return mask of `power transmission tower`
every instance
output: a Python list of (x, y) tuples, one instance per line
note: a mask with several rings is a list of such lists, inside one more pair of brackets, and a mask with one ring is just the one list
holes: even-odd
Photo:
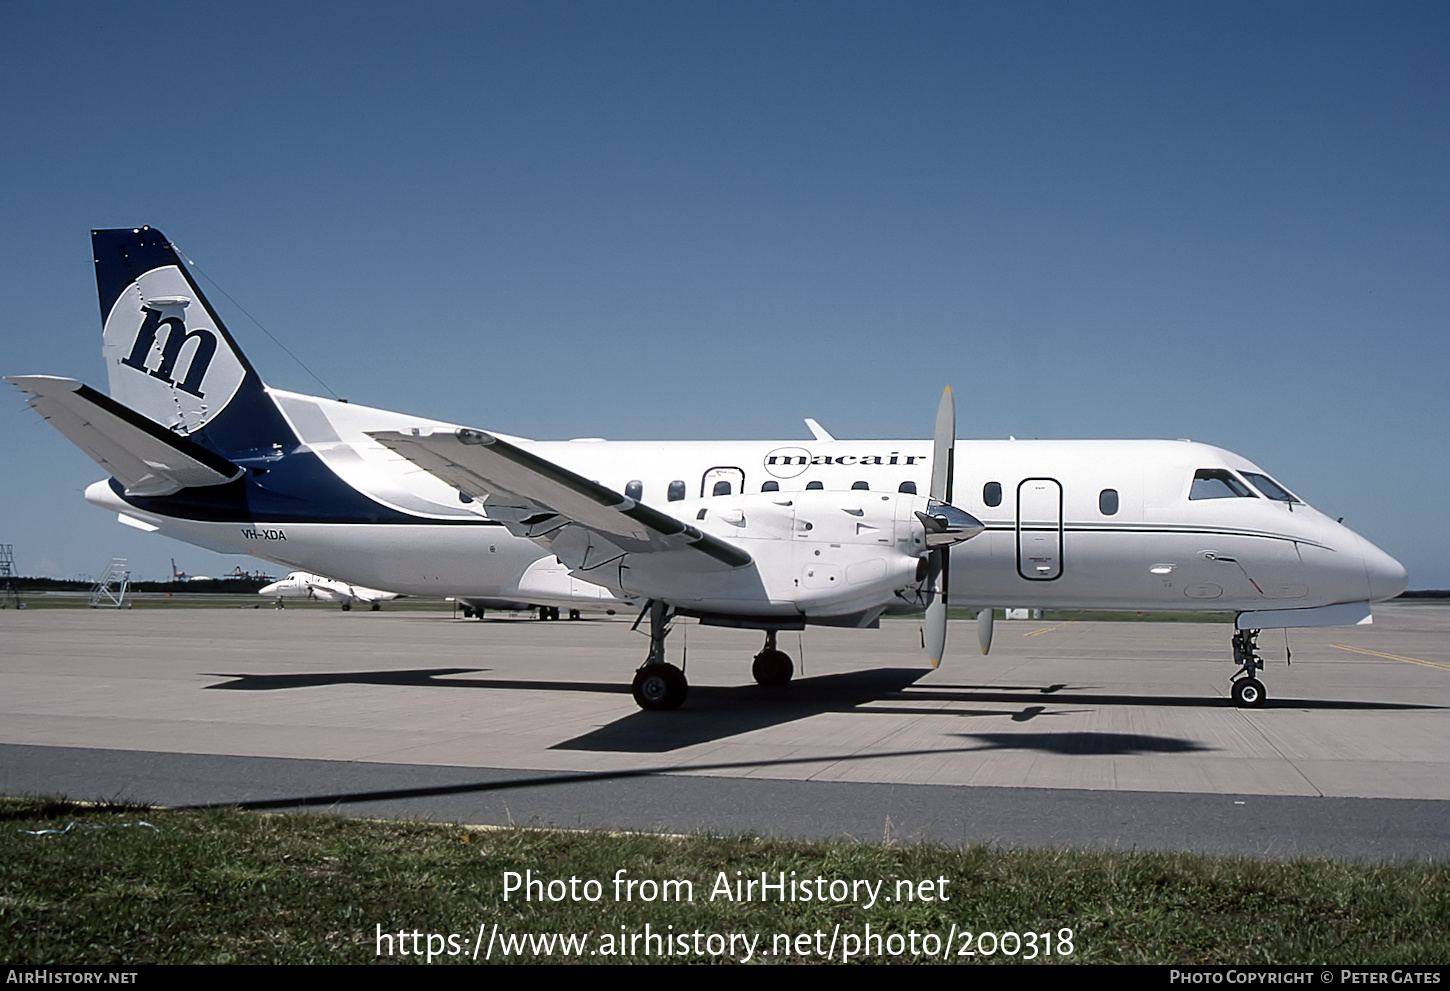
[(17, 609), (24, 609), (25, 606), (20, 596), (19, 588), (15, 581), (13, 550), (13, 544), (2, 544), (0, 548), (0, 586), (3, 586), (3, 596), (0, 596), (0, 608), (9, 608), (13, 605)]

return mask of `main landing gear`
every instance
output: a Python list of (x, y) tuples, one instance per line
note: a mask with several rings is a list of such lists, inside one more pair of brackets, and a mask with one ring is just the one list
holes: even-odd
[(636, 703), (643, 709), (651, 711), (664, 711), (676, 709), (683, 703), (688, 692), (688, 684), (683, 670), (665, 662), (665, 642), (674, 614), (673, 609), (663, 602), (653, 600), (646, 606), (650, 623), (650, 648), (646, 661), (635, 673), (632, 688)]
[(755, 656), (752, 666), (752, 674), (757, 683), (766, 687), (778, 687), (787, 684), (793, 676), (793, 664), (790, 656), (776, 648), (777, 630), (767, 630), (765, 644), (761, 652)]
[(1262, 707), (1266, 700), (1266, 692), (1263, 684), (1256, 676), (1258, 671), (1263, 669), (1264, 663), (1257, 650), (1257, 640), (1260, 630), (1237, 630), (1233, 638), (1234, 659), (1240, 666), (1240, 672), (1235, 677), (1232, 687), (1232, 697), (1238, 707), (1253, 708)]
[[(543, 621), (558, 621), (561, 617), (561, 611), (559, 606), (538, 606), (538, 618)], [(578, 620), (582, 617), (579, 609), (568, 609), (568, 619), (573, 620)], [(481, 617), (482, 611), (480, 608), (479, 612)]]
[[(666, 661), (665, 644), (675, 611), (663, 602), (652, 600), (641, 613), (634, 628), (648, 615), (650, 643), (649, 653), (644, 664), (635, 673), (632, 688), (635, 701), (643, 710), (664, 711), (677, 709), (688, 695), (688, 684), (684, 671)], [(754, 659), (751, 672), (758, 684), (768, 687), (778, 687), (789, 683), (794, 673), (793, 662), (787, 654), (777, 649), (777, 630), (767, 630), (764, 648)]]

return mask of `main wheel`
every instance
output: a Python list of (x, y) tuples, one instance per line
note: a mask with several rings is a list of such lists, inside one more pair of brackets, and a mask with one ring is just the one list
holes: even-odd
[(684, 672), (670, 664), (659, 663), (646, 665), (637, 670), (633, 680), (633, 693), (636, 703), (643, 709), (651, 711), (666, 711), (678, 708), (685, 700), (688, 690), (688, 684)]
[(341, 605), (341, 610), (345, 612), (350, 611), (352, 607), (350, 601), (344, 600)]
[(1235, 702), (1239, 707), (1258, 708), (1264, 705), (1266, 698), (1266, 693), (1263, 684), (1254, 678), (1242, 678), (1233, 684), (1232, 695)]
[(778, 650), (764, 650), (753, 659), (752, 674), (758, 684), (768, 687), (776, 687), (786, 685), (793, 677), (793, 663), (788, 655)]

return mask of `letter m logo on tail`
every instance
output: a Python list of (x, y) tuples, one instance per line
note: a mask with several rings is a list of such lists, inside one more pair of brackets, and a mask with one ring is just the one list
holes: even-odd
[[(216, 334), (203, 326), (187, 331), (184, 318), (173, 316), (163, 318), (162, 311), (144, 305), (141, 311), (146, 315), (129, 354), (120, 364), (142, 371), (199, 399), (204, 397), (201, 387), (217, 347)], [(190, 353), (185, 378), (179, 382), (173, 377), (183, 346), (195, 338), (198, 346)], [(147, 367), (157, 343), (157, 335), (160, 328), (165, 328), (166, 336), (160, 350), (161, 362), (153, 369)]]
[(260, 389), (260, 381), (162, 233), (149, 228), (92, 231), (103, 325), (103, 346), (112, 398), (179, 434), (193, 434), (218, 416), (237, 395), (250, 375)]

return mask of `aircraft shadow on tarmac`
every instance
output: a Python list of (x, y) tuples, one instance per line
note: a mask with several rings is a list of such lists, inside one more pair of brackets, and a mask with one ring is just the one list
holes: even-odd
[(598, 771), (508, 772), (482, 780), (417, 785), (409, 787), (330, 792), (202, 803), (180, 807), (187, 808), (234, 807), (253, 810), (330, 807), (363, 803), (409, 801), (436, 797), (590, 785), (641, 778), (668, 778), (684, 772), (754, 771), (764, 768), (815, 765), (836, 765), (853, 762), (949, 755), (968, 755), (1022, 747), (1060, 754), (1089, 756), (1195, 752), (1214, 749), (1196, 742), (1142, 734), (1076, 732), (1064, 734), (1025, 734), (1019, 739), (1010, 734), (961, 734), (976, 744), (962, 747), (933, 747), (905, 750), (838, 753), (659, 766), (648, 765)]
[(1204, 752), (1215, 748), (1190, 740), (1144, 734), (1085, 731), (1060, 733), (955, 734), (965, 739), (974, 740), (982, 744), (981, 750), (1029, 750), (1064, 756), (1118, 756)]
[[(634, 711), (602, 727), (555, 745), (549, 749), (621, 753), (662, 753), (716, 741), (826, 713), (859, 712), (865, 714), (931, 715), (961, 718), (996, 716), (1020, 723), (1080, 710), (1084, 706), (1126, 706), (1232, 708), (1228, 698), (1100, 694), (1085, 686), (938, 685), (913, 687), (929, 670), (889, 668), (797, 679), (784, 689), (756, 686), (692, 686), (684, 707), (676, 712)], [(266, 691), (348, 684), (616, 694), (630, 694), (627, 684), (456, 677), (486, 669), (436, 668), (385, 671), (308, 673), (281, 675), (216, 674), (233, 680), (205, 687), (220, 690)], [(1174, 752), (1175, 741), (1157, 737), (1146, 740), (1122, 734), (1045, 733), (974, 737), (994, 748), (1006, 746), (1056, 753), (1111, 753)], [(1320, 700), (1269, 700), (1269, 708), (1349, 710), (1380, 709), (1431, 709), (1440, 707), (1418, 704)], [(1104, 742), (1104, 736), (1122, 737), (1114, 742)], [(942, 702), (956, 703), (954, 708), (940, 708)]]

